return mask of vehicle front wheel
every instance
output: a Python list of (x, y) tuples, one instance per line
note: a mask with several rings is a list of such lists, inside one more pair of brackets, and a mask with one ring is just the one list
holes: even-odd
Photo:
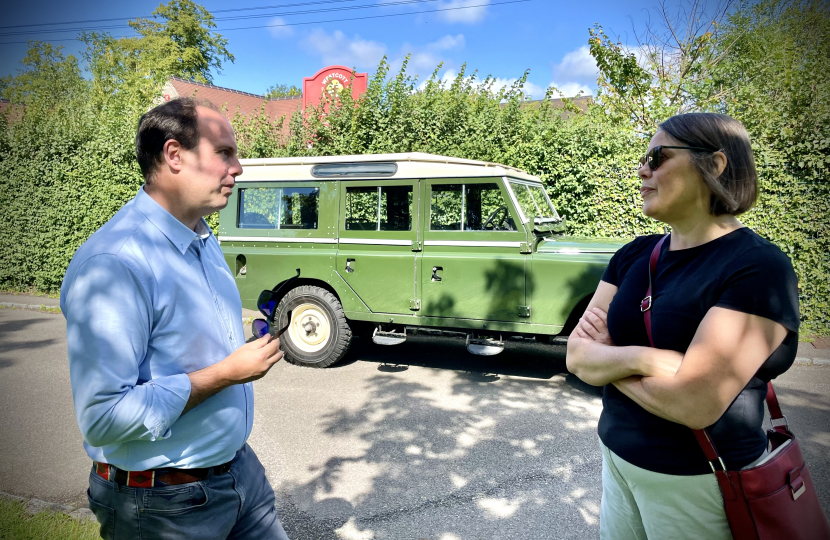
[(352, 334), (339, 300), (331, 292), (316, 286), (304, 285), (295, 288), (288, 292), (279, 303), (276, 315), (277, 325), (280, 329), (290, 322), (289, 328), (282, 336), (281, 348), (287, 361), (302, 366), (324, 368), (336, 363), (346, 354), (352, 338)]

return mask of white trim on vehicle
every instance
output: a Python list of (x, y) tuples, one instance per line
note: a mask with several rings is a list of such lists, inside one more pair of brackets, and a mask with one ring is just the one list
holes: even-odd
[(424, 246), (451, 246), (474, 247), (514, 247), (519, 248), (522, 243), (517, 241), (513, 242), (509, 241), (465, 241), (443, 240), (424, 240)]
[(574, 254), (594, 254), (601, 253), (610, 254), (616, 253), (617, 250), (613, 249), (596, 249), (586, 248), (582, 249), (578, 248), (569, 248), (560, 248), (552, 249), (548, 248), (540, 249), (536, 252), (540, 253), (563, 254), (571, 255)]
[(218, 241), (241, 242), (265, 242), (278, 243), (282, 242), (291, 243), (310, 243), (333, 244), (337, 243), (337, 238), (309, 237), (253, 237), (231, 236), (219, 236)]
[(342, 244), (353, 244), (376, 245), (412, 246), (412, 240), (390, 239), (378, 239), (356, 238), (341, 238), (338, 240)]
[[(244, 170), (243, 174), (236, 178), (236, 182), (301, 182), (305, 181), (324, 182), (348, 180), (344, 178), (333, 178), (327, 179), (315, 178), (311, 173), (313, 166), (323, 164), (347, 164), (381, 162), (395, 163), (398, 169), (392, 176), (384, 177), (390, 179), (419, 179), (476, 178), (508, 176), (533, 183), (541, 183), (540, 179), (520, 169), (495, 163), (415, 152), (411, 153), (313, 157), (246, 159), (241, 160)], [(355, 176), (351, 180), (365, 179), (370, 180), (380, 180), (369, 175), (364, 178)]]

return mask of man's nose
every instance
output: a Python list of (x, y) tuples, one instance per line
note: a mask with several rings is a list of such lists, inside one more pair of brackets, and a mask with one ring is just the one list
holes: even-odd
[(234, 161), (229, 170), (229, 174), (235, 178), (243, 173), (243, 169), (240, 162), (238, 158), (234, 157)]

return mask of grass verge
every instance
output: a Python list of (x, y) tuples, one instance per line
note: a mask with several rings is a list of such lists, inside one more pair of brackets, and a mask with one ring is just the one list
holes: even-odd
[(26, 515), (24, 503), (0, 498), (0, 540), (94, 540), (100, 538), (98, 522), (90, 521), (80, 522), (65, 514), (47, 511), (39, 513), (33, 516)]

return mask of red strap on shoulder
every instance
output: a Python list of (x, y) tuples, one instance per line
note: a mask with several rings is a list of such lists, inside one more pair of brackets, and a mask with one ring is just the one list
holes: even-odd
[(784, 417), (782, 412), (773, 387), (772, 383), (768, 381), (767, 386), (766, 402), (770, 413), (771, 420), (783, 419)]
[(645, 325), (648, 338), (650, 345), (654, 347), (651, 329), (651, 313), (652, 303), (652, 278), (656, 271), (657, 264), (662, 246), (666, 240), (670, 235), (667, 234), (659, 240), (652, 251), (649, 262), (649, 282), (646, 296), (641, 302), (641, 311), (643, 312)]

